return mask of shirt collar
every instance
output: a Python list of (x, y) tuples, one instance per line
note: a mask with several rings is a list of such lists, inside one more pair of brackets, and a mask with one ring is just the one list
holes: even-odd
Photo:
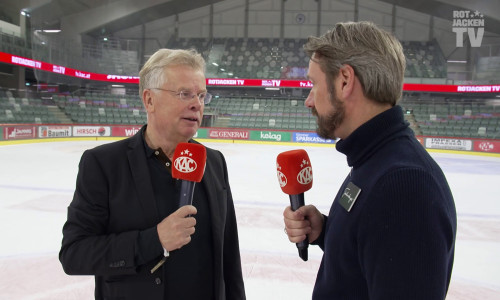
[(347, 156), (347, 161), (349, 166), (353, 166), (365, 160), (371, 152), (376, 150), (386, 142), (390, 136), (395, 137), (401, 134), (406, 135), (413, 134), (409, 128), (408, 130), (409, 123), (405, 121), (402, 108), (397, 105), (377, 115), (359, 127), (354, 131), (345, 139), (339, 140), (336, 144), (336, 149)]
[(171, 168), (171, 162), (170, 160), (160, 147), (156, 149), (151, 148), (147, 143), (146, 141), (145, 134), (145, 129), (142, 133), (142, 139), (147, 159), (148, 158), (155, 158), (157, 159), (170, 170)]

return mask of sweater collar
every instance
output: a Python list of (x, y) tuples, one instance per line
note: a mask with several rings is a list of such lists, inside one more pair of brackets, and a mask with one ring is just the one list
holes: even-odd
[(377, 115), (359, 127), (354, 131), (345, 139), (339, 140), (336, 144), (336, 149), (347, 156), (347, 164), (351, 167), (361, 163), (387, 141), (401, 134), (410, 134), (404, 129), (407, 129), (409, 125), (404, 119), (402, 108), (397, 105)]

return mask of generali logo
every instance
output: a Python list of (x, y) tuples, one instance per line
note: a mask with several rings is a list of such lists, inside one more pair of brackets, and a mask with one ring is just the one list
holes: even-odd
[(208, 135), (212, 138), (220, 138), (239, 139), (248, 139), (249, 137), (249, 132), (247, 131), (236, 131), (232, 130), (230, 131), (220, 130), (210, 130)]
[(190, 173), (196, 170), (197, 169), (197, 165), (196, 161), (192, 159), (192, 153), (188, 150), (186, 149), (180, 153), (180, 155), (174, 162), (174, 167), (179, 171), (183, 173)]

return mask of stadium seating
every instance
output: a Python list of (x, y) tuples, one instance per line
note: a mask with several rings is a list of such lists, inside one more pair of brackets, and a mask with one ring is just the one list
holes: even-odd
[[(195, 48), (207, 59), (207, 77), (215, 77), (222, 78), (231, 77), (245, 78), (304, 79), (307, 71), (308, 59), (302, 48), (307, 39), (275, 38), (178, 38), (168, 40), (167, 48)], [(72, 49), (70, 42), (57, 41), (49, 45), (40, 45), (36, 43), (27, 43), (21, 38), (0, 32), (2, 42), (0, 51), (91, 72), (120, 75), (137, 76), (140, 68), (139, 56), (136, 51), (131, 51), (122, 47), (119, 39), (111, 39), (98, 45), (82, 45), (81, 52), (73, 53), (59, 49)], [(405, 76), (415, 78), (445, 78), (447, 74), (445, 58), (437, 42), (433, 40), (428, 42), (404, 41), (403, 46), (407, 62), (407, 70)], [(217, 64), (217, 68), (213, 67), (213, 63)], [(36, 52), (36, 58), (31, 54)]]
[[(170, 48), (196, 48), (207, 60), (207, 77), (218, 78), (230, 77), (247, 78), (305, 79), (309, 59), (301, 48), (307, 39), (247, 38), (180, 38), (170, 40), (166, 46)], [(81, 92), (77, 95), (63, 95), (53, 94), (51, 99), (43, 99), (38, 95), (28, 96), (0, 89), (0, 123), (53, 124), (63, 123), (84, 124), (146, 124), (146, 115), (138, 95), (111, 95), (101, 91)], [(465, 101), (459, 98), (434, 97), (433, 99), (417, 99), (405, 95), (401, 104), (408, 112), (405, 116), (417, 135), (481, 138), (500, 138), (500, 107), (481, 101)], [(309, 110), (303, 106), (304, 99), (257, 97), (235, 97), (221, 95), (205, 107), (212, 117), (210, 125), (219, 127), (288, 130), (315, 130), (316, 122)], [(131, 75), (137, 75), (139, 67), (136, 52), (121, 49), (119, 41), (112, 41), (97, 47), (84, 47), (82, 56), (85, 65), (100, 73)], [(446, 62), (438, 43), (434, 40), (426, 42), (406, 41), (402, 43), (407, 60), (407, 70), (405, 76), (409, 78), (446, 78)], [(1, 33), (1, 51), (31, 58), (31, 47), (37, 47), (35, 52), (40, 56), (50, 53), (52, 60), (63, 59), (61, 62), (55, 61), (50, 62), (78, 68), (80, 59), (70, 59), (68, 54), (33, 43), (27, 44), (21, 38)]]
[(50, 123), (54, 124), (60, 122), (51, 111), (49, 106), (45, 105), (44, 104), (41, 99), (24, 98), (14, 97), (10, 91), (0, 93), (0, 123), (20, 123), (39, 124)]
[(458, 99), (454, 102), (449, 102), (451, 99), (447, 99), (448, 102), (444, 102), (444, 99), (438, 99), (438, 102), (427, 102), (423, 101), (417, 102), (407, 101), (403, 100), (402, 104), (406, 111), (411, 113), (415, 122), (414, 130), (418, 134), (430, 136), (458, 137), (473, 138), (489, 138), (500, 139), (500, 107), (480, 101), (468, 102), (460, 101), (463, 99)]
[[(309, 109), (304, 106), (304, 100), (291, 99), (267, 98), (262, 99), (239, 97), (218, 98), (207, 106), (207, 108), (217, 112), (221, 118), (229, 118), (229, 122), (227, 127), (236, 128), (245, 128), (287, 130), (314, 130), (316, 125), (315, 120), (312, 116)], [(216, 122), (215, 127), (222, 123)]]
[[(83, 95), (62, 95), (54, 94), (51, 99), (46, 97), (21, 97), (14, 91), (0, 90), (0, 123), (35, 124), (114, 124), (141, 125), (147, 123), (146, 114), (141, 101), (137, 95), (113, 95), (100, 91), (88, 92)], [(400, 103), (406, 112), (405, 117), (417, 135), (449, 137), (480, 138), (500, 139), (500, 106), (480, 100), (466, 100), (459, 98), (434, 97), (430, 99), (410, 97), (406, 94)], [(316, 127), (316, 119), (304, 105), (304, 99), (272, 97), (228, 96), (220, 95), (214, 98), (204, 109), (213, 117), (210, 124), (204, 126), (271, 130), (315, 131)]]
[(407, 65), (405, 77), (426, 78), (447, 78), (446, 63), (445, 58), (436, 40), (432, 41), (426, 42), (406, 41), (402, 43), (406, 59)]
[(109, 95), (89, 93), (89, 96), (55, 96), (54, 100), (57, 105), (74, 123), (89, 124), (146, 124), (146, 115), (141, 101), (138, 96), (128, 95)]
[[(207, 76), (219, 78), (235, 77), (242, 78), (258, 78), (305, 79), (309, 60), (302, 48), (307, 39), (252, 38), (220, 38), (212, 40), (201, 38), (181, 38), (179, 39), (171, 39), (166, 46), (173, 48), (193, 48), (204, 54), (207, 61)], [(404, 52), (407, 59), (407, 66), (406, 77), (425, 78), (446, 78), (446, 60), (436, 40), (426, 42), (407, 41), (403, 43)], [(215, 63), (217, 68), (211, 67)]]

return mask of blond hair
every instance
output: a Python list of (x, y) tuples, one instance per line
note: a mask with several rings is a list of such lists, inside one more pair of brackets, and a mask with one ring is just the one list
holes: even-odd
[(139, 95), (142, 96), (144, 89), (161, 87), (165, 82), (165, 69), (171, 66), (182, 65), (186, 65), (191, 67), (196, 70), (200, 70), (205, 74), (205, 60), (196, 50), (192, 49), (188, 50), (178, 49), (160, 49), (152, 55), (146, 62), (139, 73), (140, 80), (139, 81)]
[(402, 89), (406, 65), (406, 61), (401, 43), (390, 33), (379, 28), (373, 22), (347, 22), (345, 23), (337, 23), (335, 27), (320, 37), (309, 37), (304, 49), (313, 60), (319, 63), (322, 70), (328, 77), (330, 82), (338, 76), (339, 70), (343, 65), (350, 65), (354, 70), (362, 85), (364, 94), (367, 98), (383, 103), (389, 103), (394, 106), (400, 99), (402, 95)]

